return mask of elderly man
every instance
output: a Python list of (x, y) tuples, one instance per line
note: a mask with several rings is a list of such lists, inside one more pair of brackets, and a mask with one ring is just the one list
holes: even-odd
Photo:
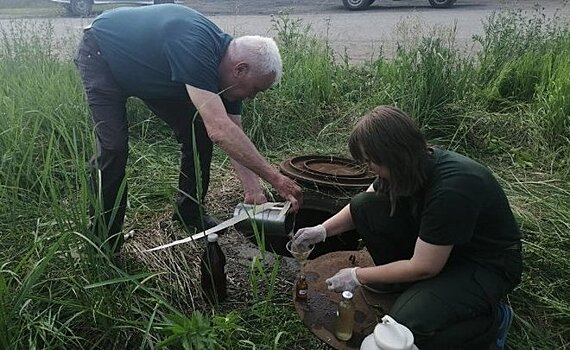
[(297, 210), (302, 200), (302, 191), (293, 181), (277, 172), (261, 155), (241, 129), (242, 99), (253, 97), (278, 82), (282, 74), (282, 63), (278, 48), (273, 39), (257, 36), (231, 37), (197, 11), (179, 5), (167, 4), (136, 8), (122, 8), (103, 13), (86, 29), (75, 60), (84, 86), (96, 133), (97, 150), (90, 163), (92, 189), (101, 204), (101, 211), (94, 210), (94, 230), (98, 236), (111, 242), (114, 250), (121, 245), (121, 229), (125, 213), (127, 189), (124, 177), (128, 151), (128, 125), (125, 105), (128, 97), (133, 96), (142, 99), (149, 109), (173, 129), (181, 146), (181, 166), (174, 218), (181, 220), (187, 229), (200, 231), (216, 224), (215, 220), (206, 213), (202, 203), (208, 189), (213, 143), (221, 147), (229, 156), (244, 189), (246, 203), (262, 203), (267, 201), (260, 186), (259, 177), (271, 184), (283, 198), (291, 201), (293, 210)]

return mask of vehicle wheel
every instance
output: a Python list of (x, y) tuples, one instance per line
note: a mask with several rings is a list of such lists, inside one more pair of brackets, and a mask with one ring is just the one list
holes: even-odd
[(352, 10), (364, 10), (368, 8), (374, 0), (343, 0), (343, 4), (347, 9)]
[(172, 0), (154, 0), (154, 4), (156, 4), (154, 5), (159, 4), (173, 3), (176, 1)]
[(82, 17), (86, 17), (90, 15), (92, 10), (92, 6), (93, 6), (92, 0), (71, 0), (70, 5), (70, 9), (72, 14)]
[(432, 7), (439, 8), (445, 8), (453, 6), (456, 1), (457, 0), (429, 0), (429, 2)]

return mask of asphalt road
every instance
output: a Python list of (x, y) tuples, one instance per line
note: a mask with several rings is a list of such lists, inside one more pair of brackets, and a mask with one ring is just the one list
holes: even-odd
[[(269, 15), (281, 12), (296, 14), (322, 14), (326, 15), (337, 14), (346, 14), (347, 10), (342, 6), (342, 0), (221, 0), (186, 0), (188, 5), (198, 10), (211, 15)], [(434, 14), (441, 13), (445, 14), (445, 10), (454, 13), (468, 13), (474, 10), (493, 11), (503, 8), (531, 8), (536, 5), (546, 7), (561, 7), (567, 0), (516, 1), (508, 0), (458, 0), (455, 6), (447, 10), (435, 9), (430, 6), (428, 0), (376, 0), (372, 6), (364, 12), (354, 12), (353, 16), (369, 13), (384, 15), (398, 15), (398, 13), (411, 11), (428, 12)]]
[[(435, 28), (448, 33), (453, 30), (456, 45), (468, 53), (477, 49), (472, 40), (473, 35), (481, 33), (485, 19), (494, 12), (506, 9), (519, 9), (533, 13), (538, 9), (548, 16), (557, 15), (566, 20), (570, 19), (570, 5), (567, 0), (518, 1), (482, 0), (458, 0), (455, 6), (447, 9), (437, 9), (430, 7), (428, 0), (377, 0), (367, 11), (349, 11), (343, 8), (341, 0), (186, 0), (188, 5), (204, 13), (225, 30), (234, 35), (254, 34), (271, 36), (275, 34), (272, 20), (278, 15), (285, 15), (293, 19), (301, 19), (302, 26), (310, 25), (312, 33), (318, 37), (327, 39), (334, 50), (340, 55), (347, 54), (351, 62), (360, 62), (374, 57), (381, 52), (388, 57), (393, 53), (397, 44), (409, 42), (420, 34), (430, 35)], [(66, 38), (61, 42), (69, 43), (78, 38), (81, 32), (81, 28), (91, 22), (90, 18), (59, 17), (47, 19), (36, 19), (32, 18), (20, 19), (41, 26), (43, 21), (47, 21), (53, 25), (57, 37)], [(0, 20), (0, 26), (6, 25), (8, 20)]]

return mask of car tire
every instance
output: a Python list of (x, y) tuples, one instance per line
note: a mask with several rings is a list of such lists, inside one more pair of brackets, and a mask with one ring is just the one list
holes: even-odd
[(92, 10), (92, 6), (93, 6), (92, 0), (71, 0), (70, 5), (70, 10), (73, 15), (82, 17), (86, 17), (90, 15)]
[(352, 10), (364, 10), (368, 8), (374, 0), (343, 0), (343, 4), (347, 9)]
[(432, 7), (439, 8), (447, 8), (452, 6), (455, 4), (456, 0), (429, 0), (429, 2)]

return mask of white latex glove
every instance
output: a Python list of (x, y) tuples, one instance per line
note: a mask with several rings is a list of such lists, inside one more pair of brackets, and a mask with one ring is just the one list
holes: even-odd
[(357, 278), (356, 271), (359, 267), (355, 267), (351, 268), (345, 268), (340, 270), (332, 277), (327, 279), (326, 282), (329, 290), (333, 290), (337, 292), (348, 291), (353, 291), (357, 287), (361, 285)]
[(325, 227), (322, 225), (318, 225), (316, 226), (303, 228), (299, 229), (293, 237), (293, 242), (296, 246), (306, 248), (314, 244), (325, 241), (327, 233)]

